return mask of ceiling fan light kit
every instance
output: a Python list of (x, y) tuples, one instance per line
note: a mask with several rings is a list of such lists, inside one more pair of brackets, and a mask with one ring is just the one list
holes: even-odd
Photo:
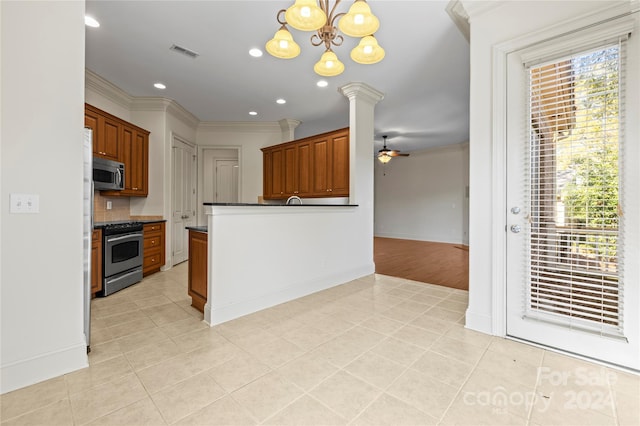
[(294, 4), (287, 9), (280, 10), (277, 15), (277, 21), (282, 25), (273, 38), (266, 43), (266, 49), (272, 56), (283, 59), (290, 59), (299, 55), (301, 49), (295, 42), (286, 25), (302, 31), (316, 31), (311, 37), (311, 44), (315, 46), (325, 45), (325, 51), (320, 60), (314, 65), (314, 70), (317, 74), (329, 77), (341, 74), (344, 70), (344, 65), (330, 47), (342, 45), (344, 39), (336, 27), (336, 21), (341, 32), (348, 36), (355, 37), (361, 37), (360, 43), (351, 52), (350, 57), (356, 62), (362, 64), (373, 64), (383, 60), (385, 52), (373, 35), (378, 29), (380, 24), (378, 19), (372, 12), (365, 0), (355, 0), (347, 13), (334, 13), (341, 0), (335, 0), (332, 7), (329, 0), (295, 0)]
[(384, 145), (382, 149), (378, 151), (378, 155), (377, 157), (379, 161), (383, 164), (387, 163), (394, 157), (403, 156), (407, 157), (411, 154), (401, 153), (400, 151), (388, 149), (386, 143), (387, 139), (387, 135), (383, 135)]

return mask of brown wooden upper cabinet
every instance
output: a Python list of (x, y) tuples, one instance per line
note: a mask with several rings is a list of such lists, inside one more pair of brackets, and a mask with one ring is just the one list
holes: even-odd
[(263, 198), (268, 199), (284, 199), (294, 195), (302, 197), (345, 197), (349, 195), (349, 129), (346, 128), (274, 146), (263, 148)]
[(104, 112), (85, 103), (85, 126), (92, 129), (93, 145), (93, 155), (107, 159), (119, 161), (119, 141), (120, 135), (118, 129), (117, 122), (107, 117)]
[(103, 191), (103, 194), (111, 196), (137, 196), (146, 197), (148, 193), (148, 160), (149, 132), (132, 124), (118, 118), (88, 104), (85, 104), (85, 125), (93, 130), (93, 152), (95, 156), (122, 162), (125, 166), (125, 180), (124, 191)]

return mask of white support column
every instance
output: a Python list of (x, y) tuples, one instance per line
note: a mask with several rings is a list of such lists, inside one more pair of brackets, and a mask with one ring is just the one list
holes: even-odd
[(358, 225), (359, 244), (363, 255), (370, 256), (372, 273), (375, 269), (373, 258), (374, 214), (374, 150), (373, 146), (374, 134), (374, 109), (376, 104), (383, 99), (384, 94), (363, 83), (350, 83), (338, 89), (341, 93), (349, 99), (350, 105), (349, 121), (350, 137), (350, 189), (349, 204), (359, 204), (358, 212), (359, 218)]
[(282, 142), (294, 141), (295, 137), (295, 130), (301, 122), (299, 120), (291, 119), (282, 119), (278, 121), (282, 132)]
[(373, 146), (374, 132), (374, 109), (376, 104), (384, 98), (384, 94), (363, 83), (350, 83), (339, 88), (340, 92), (349, 99), (350, 105), (349, 123), (350, 135), (350, 204), (358, 204), (364, 207), (370, 207), (373, 215), (373, 206), (374, 154)]

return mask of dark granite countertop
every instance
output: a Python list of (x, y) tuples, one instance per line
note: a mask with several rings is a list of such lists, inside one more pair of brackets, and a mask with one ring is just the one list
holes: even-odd
[(208, 231), (208, 226), (188, 226), (184, 229), (200, 232), (207, 233)]
[(94, 222), (93, 229), (103, 228), (108, 225), (117, 224), (137, 222), (144, 224), (163, 222), (167, 221), (164, 219), (130, 219), (128, 220), (109, 221), (103, 222)]
[(282, 207), (284, 206), (289, 207), (321, 207), (357, 207), (357, 204), (292, 204), (288, 205), (282, 204), (273, 204), (251, 203), (218, 203), (206, 202), (202, 205), (209, 206), (235, 206), (240, 207), (244, 206), (257, 207)]

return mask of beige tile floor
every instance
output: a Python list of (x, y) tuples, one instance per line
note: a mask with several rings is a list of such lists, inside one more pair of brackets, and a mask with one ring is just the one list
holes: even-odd
[(90, 367), (1, 396), (2, 425), (254, 425), (452, 425), (456, 424), (563, 425), (640, 425), (640, 382), (639, 377), (520, 343), (467, 330), (463, 326), (467, 292), (378, 275), (364, 278), (211, 328), (202, 323), (202, 315), (191, 307), (186, 292), (186, 263), (147, 278), (139, 284), (92, 303), (92, 347)]

